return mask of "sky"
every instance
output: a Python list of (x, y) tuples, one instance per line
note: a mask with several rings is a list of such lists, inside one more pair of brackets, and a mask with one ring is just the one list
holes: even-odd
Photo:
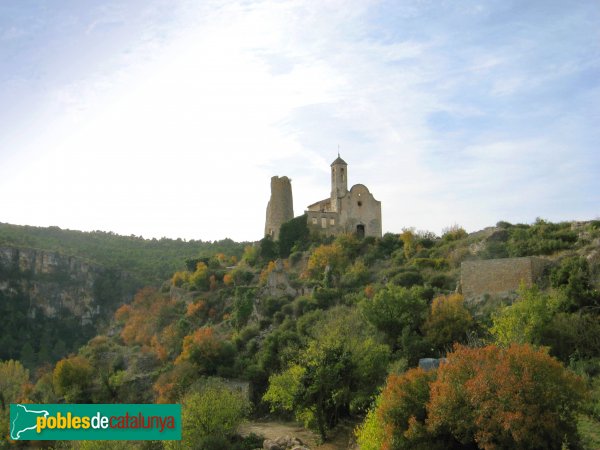
[(540, 217), (550, 221), (589, 220), (600, 217), (600, 8), (599, 0), (434, 0), (248, 0), (244, 1), (130, 0), (1, 0), (0, 5), (0, 222), (161, 238), (258, 240), (262, 237), (272, 175), (291, 177), (295, 215), (302, 214), (306, 206), (330, 195), (330, 165), (339, 152), (348, 165), (349, 185), (364, 183), (382, 205), (383, 232), (398, 232), (408, 227), (440, 233), (456, 224), (471, 232), (504, 221), (530, 223)]

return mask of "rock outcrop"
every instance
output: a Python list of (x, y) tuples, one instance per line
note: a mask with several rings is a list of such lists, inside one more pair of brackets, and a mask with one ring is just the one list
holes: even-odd
[(263, 447), (264, 450), (310, 450), (299, 438), (290, 436), (281, 436), (274, 440), (268, 439), (264, 440)]
[(124, 275), (119, 271), (109, 270), (75, 257), (30, 248), (0, 247), (0, 290), (6, 302), (12, 298), (27, 302), (27, 317), (34, 319), (40, 314), (49, 318), (64, 317), (65, 314), (77, 317), (83, 325), (91, 323), (99, 316), (111, 313), (114, 306), (126, 300), (127, 296), (123, 291), (122, 283)]

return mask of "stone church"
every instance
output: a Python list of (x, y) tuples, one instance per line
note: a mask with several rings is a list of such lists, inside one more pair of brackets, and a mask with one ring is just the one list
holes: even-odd
[[(329, 197), (308, 206), (305, 212), (309, 229), (326, 235), (337, 235), (345, 233), (355, 233), (360, 237), (370, 236), (377, 237), (382, 237), (381, 202), (375, 199), (366, 186), (359, 184), (354, 185), (348, 191), (348, 164), (338, 155), (337, 159), (331, 164), (331, 192)], [(274, 176), (271, 180), (271, 197), (267, 207), (265, 234), (272, 236), (274, 240), (278, 240), (280, 226), (293, 218), (293, 203), (290, 178)]]

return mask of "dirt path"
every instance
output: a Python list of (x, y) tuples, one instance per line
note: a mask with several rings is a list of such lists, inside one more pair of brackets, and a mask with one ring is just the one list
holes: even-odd
[(313, 450), (347, 450), (351, 434), (352, 427), (348, 426), (341, 426), (331, 433), (330, 439), (325, 443), (318, 445), (319, 439), (317, 434), (303, 428), (301, 424), (292, 422), (262, 421), (252, 421), (245, 424), (241, 427), (240, 432), (243, 436), (252, 433), (264, 436), (267, 439), (275, 439), (281, 436), (289, 435), (300, 439)]

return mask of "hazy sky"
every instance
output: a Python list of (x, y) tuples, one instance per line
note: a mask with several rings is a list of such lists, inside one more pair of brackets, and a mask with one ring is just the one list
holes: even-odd
[(219, 1), (131, 0), (88, 1), (1, 0), (0, 5), (0, 222), (175, 238), (255, 240), (262, 238), (271, 175), (291, 177), (296, 215), (330, 193), (329, 166), (340, 150), (349, 167), (349, 183), (364, 183), (382, 204), (384, 232), (410, 227), (435, 231), (456, 223), (472, 232), (500, 221), (531, 222), (538, 216), (554, 221), (600, 217), (600, 4), (599, 0), (393, 1)]

